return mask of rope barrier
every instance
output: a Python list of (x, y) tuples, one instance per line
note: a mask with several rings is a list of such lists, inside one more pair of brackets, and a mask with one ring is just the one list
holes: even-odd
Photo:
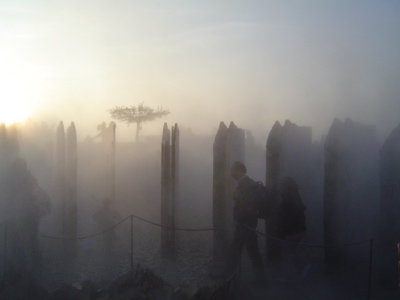
[(310, 247), (323, 248), (335, 247), (350, 246), (364, 243), (372, 241), (369, 239), (353, 242), (345, 243), (341, 244), (327, 245), (318, 245), (303, 243), (298, 243), (281, 239), (276, 237), (271, 236), (254, 229), (244, 224), (239, 224), (241, 225), (256, 233), (266, 237), (270, 239), (290, 244), (294, 244), (294, 245)]
[(132, 216), (140, 220), (150, 224), (164, 228), (170, 229), (178, 231), (212, 231), (215, 229), (213, 228), (209, 228), (191, 229), (181, 228), (171, 227), (160, 224), (150, 221), (147, 220), (137, 216), (133, 215)]
[[(94, 237), (100, 235), (113, 229), (121, 224), (130, 218), (135, 218), (149, 224), (163, 228), (179, 231), (199, 232), (200, 231), (213, 231), (215, 228), (201, 228), (197, 229), (189, 228), (179, 228), (167, 226), (151, 221), (147, 220), (133, 214), (105, 230), (93, 234), (80, 237), (57, 237), (45, 235), (39, 235), (42, 237), (51, 239), (76, 240), (81, 240)], [(266, 237), (273, 240), (285, 243), (297, 245), (301, 246), (323, 248), (331, 247), (335, 247), (350, 246), (369, 242), (372, 240), (368, 239), (359, 241), (340, 244), (328, 245), (316, 245), (303, 243), (299, 243), (288, 241), (275, 237), (269, 235), (261, 232), (246, 225), (247, 224), (237, 223), (243, 226), (252, 231), (258, 234)], [(7, 222), (3, 222), (0, 226), (5, 224)]]
[(57, 237), (45, 235), (38, 235), (45, 238), (53, 239), (68, 240), (81, 240), (94, 237), (109, 231), (113, 229), (124, 222), (128, 219), (132, 217), (130, 216), (126, 217), (126, 218), (107, 229), (100, 232), (95, 233), (90, 235), (79, 237)]
[(81, 240), (94, 237), (100, 235), (113, 229), (121, 224), (130, 218), (135, 218), (147, 223), (163, 228), (165, 228), (178, 231), (189, 231), (193, 232), (200, 231), (211, 231), (215, 229), (211, 228), (203, 228), (197, 229), (179, 228), (166, 226), (158, 223), (147, 220), (138, 216), (132, 214), (121, 221), (110, 227), (100, 232), (95, 233), (93, 234), (80, 237), (57, 237), (45, 235), (38, 235), (45, 238), (53, 239), (66, 240)]
[[(115, 228), (124, 222), (128, 219), (130, 219), (131, 235), (131, 268), (133, 268), (133, 218), (138, 219), (146, 223), (163, 228), (179, 231), (189, 231), (193, 232), (206, 231), (213, 231), (215, 228), (202, 228), (198, 229), (178, 228), (166, 226), (158, 223), (147, 220), (138, 216), (132, 214), (119, 222), (108, 228), (102, 231), (93, 234), (80, 237), (57, 237), (45, 235), (38, 235), (45, 238), (53, 239), (66, 240), (81, 240), (91, 238), (99, 235), (109, 231)], [(247, 225), (242, 223), (237, 223), (240, 225), (258, 234), (266, 237), (270, 239), (282, 242), (296, 245), (301, 246), (322, 248), (335, 247), (348, 246), (360, 244), (368, 242), (370, 243), (370, 259), (369, 263), (368, 290), (368, 299), (370, 299), (371, 286), (372, 262), (372, 252), (373, 240), (371, 239), (347, 243), (331, 245), (315, 245), (303, 243), (299, 243), (288, 241), (275, 237), (266, 234), (254, 229)], [(5, 225), (5, 249), (7, 249), (7, 221), (5, 221), (0, 224), (0, 227)], [(6, 255), (4, 258), (4, 271), (6, 268)]]

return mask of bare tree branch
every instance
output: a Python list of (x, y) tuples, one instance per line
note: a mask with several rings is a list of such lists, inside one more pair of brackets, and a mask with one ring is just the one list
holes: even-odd
[(131, 124), (136, 123), (137, 126), (136, 131), (136, 142), (138, 139), (139, 132), (141, 129), (142, 123), (153, 121), (164, 116), (168, 115), (170, 112), (159, 107), (156, 109), (150, 108), (152, 107), (146, 106), (143, 102), (135, 106), (124, 107), (122, 106), (115, 106), (114, 108), (106, 110), (109, 112), (111, 118), (115, 120), (121, 121), (125, 123), (129, 126)]

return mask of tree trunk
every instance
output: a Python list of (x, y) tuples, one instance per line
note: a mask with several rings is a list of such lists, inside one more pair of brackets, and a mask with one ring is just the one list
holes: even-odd
[(139, 133), (141, 125), (140, 122), (136, 122), (136, 142), (140, 141), (139, 140)]

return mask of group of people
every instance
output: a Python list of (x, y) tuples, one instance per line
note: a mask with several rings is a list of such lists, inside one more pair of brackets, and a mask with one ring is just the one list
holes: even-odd
[[(6, 209), (9, 213), (10, 229), (14, 233), (12, 241), (15, 250), (14, 257), (19, 263), (14, 262), (14, 266), (34, 266), (40, 259), (37, 237), (37, 232), (40, 220), (44, 216), (49, 214), (51, 210), (50, 197), (39, 185), (27, 168), (26, 161), (18, 158), (11, 166), (10, 181), (8, 185), (9, 199)], [(233, 275), (238, 267), (243, 250), (245, 247), (253, 265), (257, 281), (266, 282), (266, 274), (262, 257), (258, 246), (257, 228), (259, 216), (254, 209), (254, 189), (257, 183), (248, 176), (246, 167), (242, 162), (236, 161), (231, 165), (230, 174), (237, 182), (233, 198), (234, 203), (233, 212), (235, 228), (226, 263), (225, 275)], [(276, 218), (275, 227), (275, 237), (289, 243), (281, 242), (281, 275), (293, 278), (293, 265), (297, 262), (294, 254), (295, 244), (301, 241), (306, 231), (305, 217), (304, 212), (306, 207), (303, 203), (299, 193), (299, 186), (292, 177), (286, 176), (280, 180), (280, 199), (278, 209), (268, 212)], [(105, 257), (109, 256), (116, 241), (115, 231), (109, 228), (120, 220), (121, 216), (111, 207), (111, 202), (110, 198), (105, 198), (102, 206), (93, 216), (100, 229), (104, 231), (103, 236), (105, 248)]]
[(41, 260), (38, 239), (38, 229), (41, 219), (51, 213), (51, 201), (48, 194), (38, 183), (36, 179), (28, 169), (26, 161), (21, 158), (17, 158), (11, 163), (6, 181), (4, 208), (8, 231), (8, 240), (11, 250), (9, 256), (10, 260), (7, 266), (7, 271), (20, 274), (28, 274), (34, 277)]
[[(266, 275), (262, 257), (259, 249), (257, 233), (258, 217), (256, 209), (252, 209), (256, 200), (254, 192), (257, 183), (246, 175), (247, 171), (246, 166), (241, 162), (237, 161), (232, 164), (230, 171), (230, 175), (238, 182), (233, 197), (234, 202), (233, 213), (235, 224), (235, 229), (232, 241), (229, 250), (226, 265), (225, 275), (229, 276), (233, 275), (236, 271), (240, 262), (240, 257), (245, 247), (254, 268), (257, 282), (262, 283), (266, 283)], [(299, 187), (295, 180), (289, 176), (284, 176), (280, 182), (280, 199), (278, 208), (274, 210), (270, 208), (269, 213), (276, 221), (274, 225), (275, 238), (282, 240), (280, 244), (281, 252), (280, 267), (278, 271), (278, 279), (286, 281), (294, 281), (298, 276), (295, 271), (299, 271), (296, 267), (295, 246), (303, 237), (306, 231), (305, 216), (304, 212), (306, 207), (303, 203), (299, 193)]]
[[(25, 159), (20, 158), (16, 158), (10, 165), (6, 179), (4, 183), (5, 188), (3, 213), (7, 222), (7, 239), (10, 249), (8, 256), (7, 268), (7, 272), (13, 274), (27, 274), (27, 276), (35, 276), (41, 263), (41, 256), (38, 239), (38, 231), (40, 223), (43, 217), (51, 214), (51, 199), (47, 192), (41, 187), (36, 179), (29, 170)], [(102, 232), (104, 247), (104, 251), (106, 259), (109, 257), (116, 242), (116, 233), (112, 227), (117, 222), (121, 220), (121, 216), (112, 206), (112, 201), (107, 197), (103, 199), (102, 206), (94, 213), (93, 218)]]

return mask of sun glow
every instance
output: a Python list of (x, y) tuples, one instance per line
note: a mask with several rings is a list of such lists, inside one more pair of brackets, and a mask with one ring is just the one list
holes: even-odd
[(26, 120), (29, 116), (30, 103), (29, 102), (29, 95), (24, 91), (24, 87), (21, 83), (17, 81), (4, 78), (0, 78), (0, 123), (9, 124)]
[(21, 122), (31, 117), (33, 109), (38, 102), (42, 83), (40, 79), (40, 72), (36, 66), (21, 62), (9, 54), (9, 60), (0, 60), (2, 64), (2, 69), (0, 69), (0, 123), (8, 124)]

